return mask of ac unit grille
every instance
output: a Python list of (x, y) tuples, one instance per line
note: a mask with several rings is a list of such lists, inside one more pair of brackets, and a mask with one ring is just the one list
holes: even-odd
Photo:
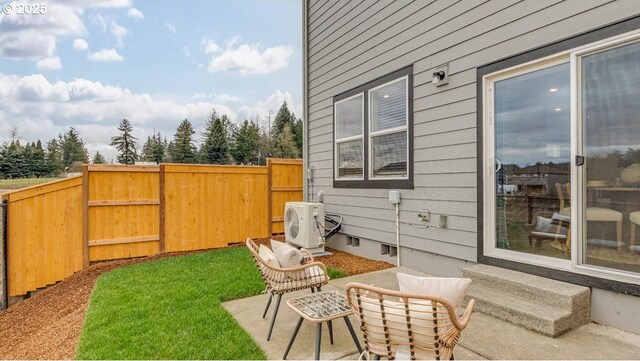
[(297, 213), (294, 208), (288, 208), (285, 217), (285, 229), (289, 234), (291, 238), (296, 239), (298, 235), (299, 231), (299, 218)]

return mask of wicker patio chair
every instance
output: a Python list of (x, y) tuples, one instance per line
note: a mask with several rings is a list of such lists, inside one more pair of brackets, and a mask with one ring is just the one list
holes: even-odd
[(294, 268), (285, 268), (273, 267), (263, 260), (259, 255), (259, 247), (249, 237), (246, 241), (246, 246), (250, 250), (252, 257), (256, 264), (266, 286), (265, 292), (268, 292), (270, 296), (263, 314), (263, 318), (265, 318), (274, 296), (277, 296), (274, 310), (267, 338), (267, 340), (270, 340), (282, 297), (283, 294), (299, 290), (310, 289), (314, 293), (316, 289), (321, 292), (321, 287), (329, 282), (329, 277), (325, 266), (323, 263), (315, 261), (313, 257), (309, 251), (305, 249), (299, 249), (303, 254), (304, 258), (301, 265)]
[(346, 288), (346, 296), (357, 318), (359, 318), (367, 355), (373, 354), (375, 359), (382, 357), (390, 359), (453, 359), (453, 352), (462, 331), (466, 328), (474, 308), (475, 300), (470, 300), (461, 319), (459, 319), (450, 303), (438, 297), (403, 293), (384, 289), (358, 283), (349, 283)]

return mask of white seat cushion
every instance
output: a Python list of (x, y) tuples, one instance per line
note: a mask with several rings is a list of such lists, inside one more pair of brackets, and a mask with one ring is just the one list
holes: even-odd
[(640, 225), (640, 211), (638, 211), (630, 213), (629, 217), (630, 221), (638, 225)]
[[(618, 222), (622, 221), (623, 217), (622, 213), (609, 208), (593, 207), (587, 207), (586, 218), (587, 216), (587, 221), (607, 221)], [(559, 213), (563, 215), (570, 215), (571, 212), (570, 207), (566, 207), (561, 209)]]
[(284, 243), (275, 240), (271, 240), (271, 245), (274, 254), (279, 263), (282, 268), (291, 268), (296, 267), (300, 265), (304, 257), (302, 253), (296, 248)]
[(471, 279), (465, 278), (450, 278), (428, 277), (420, 277), (401, 273), (397, 274), (400, 292), (428, 296), (435, 296), (443, 299), (450, 303), (454, 309), (459, 308), (463, 303), (466, 292), (472, 281)]
[(592, 207), (587, 207), (586, 214), (587, 221), (606, 221), (621, 222), (623, 218), (622, 213), (608, 208)]
[(263, 245), (260, 245), (258, 254), (262, 259), (264, 262), (273, 267), (275, 267), (279, 268), (280, 264), (272, 251), (267, 247)]

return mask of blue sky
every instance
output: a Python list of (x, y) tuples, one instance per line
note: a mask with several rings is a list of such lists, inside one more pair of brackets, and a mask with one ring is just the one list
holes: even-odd
[(119, 121), (125, 117), (132, 122), (136, 134), (142, 141), (156, 129), (171, 138), (179, 122), (186, 117), (201, 131), (212, 108), (238, 122), (246, 118), (263, 120), (286, 100), (299, 116), (301, 107), (301, 3), (295, 0), (177, 1), (93, 0), (29, 1), (29, 4), (47, 4), (47, 14), (16, 15), (20, 2), (0, 1), (1, 5), (12, 3), (13, 11), (9, 14), (0, 14), (0, 141), (6, 141), (12, 127), (17, 127), (19, 137), (25, 141), (48, 140), (72, 126), (79, 130), (92, 154), (98, 150), (110, 157), (116, 153), (107, 145)]

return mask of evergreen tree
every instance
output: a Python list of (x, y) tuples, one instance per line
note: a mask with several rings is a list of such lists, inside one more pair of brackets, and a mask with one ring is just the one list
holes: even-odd
[(105, 159), (99, 151), (96, 151), (96, 152), (93, 158), (93, 164), (102, 164), (106, 163), (106, 161)]
[(2, 173), (4, 178), (19, 178), (29, 176), (28, 167), (26, 166), (25, 153), (23, 148), (18, 140), (14, 140), (9, 143), (5, 143), (0, 150), (0, 173)]
[(230, 164), (230, 159), (229, 138), (227, 130), (228, 129), (230, 121), (226, 120), (227, 125), (217, 114), (214, 110), (210, 116), (210, 119), (207, 121), (205, 133), (203, 135), (203, 142), (201, 148), (201, 160), (203, 163), (214, 164)]
[(33, 147), (34, 171), (35, 175), (38, 177), (46, 176), (49, 172), (46, 162), (46, 154), (44, 149), (40, 140), (38, 140)]
[(244, 164), (255, 162), (259, 162), (260, 140), (261, 138), (258, 125), (245, 120), (241, 127), (237, 128), (234, 134), (234, 145), (232, 149), (232, 155), (237, 163)]
[(295, 158), (299, 157), (299, 152), (295, 142), (293, 133), (289, 125), (285, 125), (283, 129), (276, 137), (273, 142), (273, 146), (271, 152), (274, 157), (281, 158)]
[(45, 162), (48, 174), (57, 177), (63, 170), (63, 165), (61, 148), (60, 144), (57, 139), (53, 139), (47, 143), (47, 149), (46, 153)]
[(271, 131), (271, 134), (274, 139), (282, 132), (287, 124), (291, 128), (293, 128), (294, 122), (292, 118), (292, 114), (289, 110), (286, 101), (284, 101), (276, 115)]
[(292, 115), (293, 123), (292, 130), (297, 149), (299, 154), (302, 154), (303, 144), (303, 126), (302, 119), (300, 118), (296, 119), (295, 115), (293, 113)]
[(197, 149), (194, 144), (193, 137), (195, 133), (193, 127), (189, 121), (186, 119), (181, 122), (176, 131), (173, 142), (169, 145), (169, 152), (172, 162), (181, 163), (197, 163)]
[(115, 136), (111, 138), (111, 145), (115, 146), (118, 153), (117, 159), (118, 163), (131, 165), (134, 164), (137, 159), (136, 146), (136, 140), (138, 139), (131, 134), (133, 129), (130, 123), (127, 119), (123, 119), (120, 123), (117, 129), (120, 131), (121, 135)]
[(150, 162), (154, 162), (159, 164), (165, 161), (167, 144), (166, 137), (164, 140), (159, 132), (154, 132), (153, 135), (148, 137), (143, 147), (141, 156), (144, 161)]
[(62, 164), (64, 168), (70, 167), (73, 162), (79, 162), (86, 163), (88, 160), (88, 153), (83, 142), (78, 133), (72, 126), (69, 131), (63, 135), (59, 136), (59, 141), (61, 145), (62, 157)]

